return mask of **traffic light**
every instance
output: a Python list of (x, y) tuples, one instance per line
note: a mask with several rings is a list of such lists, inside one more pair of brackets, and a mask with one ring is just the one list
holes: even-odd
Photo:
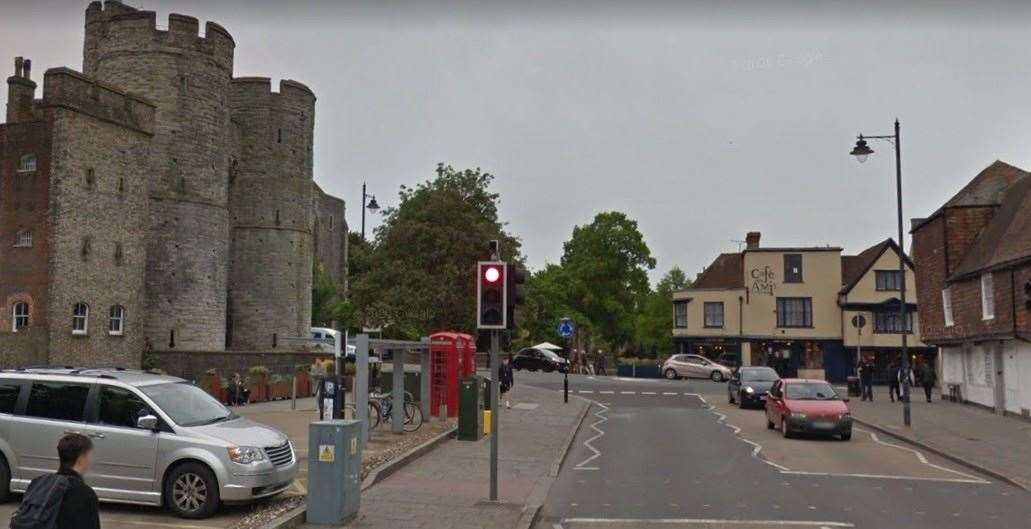
[(515, 315), (514, 310), (517, 305), (521, 305), (525, 303), (525, 289), (523, 285), (525, 283), (527, 275), (526, 269), (518, 264), (513, 264), (508, 266), (509, 276), (506, 287), (507, 289), (507, 302), (506, 306), (507, 318), (507, 328), (512, 329), (515, 327)]
[(477, 266), (478, 273), (477, 286), (477, 328), (482, 329), (505, 329), (507, 324), (507, 264), (500, 261), (480, 261)]

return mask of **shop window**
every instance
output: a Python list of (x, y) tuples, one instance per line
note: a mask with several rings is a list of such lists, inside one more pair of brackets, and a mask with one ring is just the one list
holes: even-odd
[(672, 304), (674, 305), (674, 328), (688, 328), (687, 310), (688, 306), (688, 301), (676, 301)]
[(803, 282), (803, 277), (802, 254), (784, 254), (784, 283), (799, 283)]
[(800, 364), (802, 369), (823, 369), (823, 351), (821, 345), (817, 342), (806, 342), (805, 346), (803, 350)]
[(29, 326), (29, 305), (25, 302), (18, 302), (14, 304), (12, 311), (12, 331), (15, 332), (25, 329)]
[(37, 157), (33, 154), (27, 154), (20, 157), (17, 172), (22, 173), (31, 172), (35, 172), (37, 169)]
[(994, 319), (994, 298), (993, 277), (991, 272), (981, 275), (981, 299), (983, 319), (988, 320)]
[(901, 291), (902, 276), (901, 272), (896, 270), (880, 270), (875, 271), (876, 287), (876, 291)]
[[(902, 333), (903, 329), (901, 323), (901, 314), (897, 311), (874, 312), (874, 333)], [(905, 333), (912, 333), (912, 312), (907, 311), (906, 318)]]
[(125, 309), (120, 305), (115, 305), (110, 308), (109, 329), (109, 335), (119, 336), (123, 335), (125, 319)]
[(812, 302), (811, 298), (799, 298), (777, 297), (777, 327), (785, 328), (812, 327)]
[(73, 308), (72, 335), (86, 335), (88, 332), (88, 318), (89, 308), (87, 304), (83, 303), (76, 303)]
[(724, 304), (721, 302), (704, 302), (704, 326), (707, 328), (720, 328), (724, 327)]

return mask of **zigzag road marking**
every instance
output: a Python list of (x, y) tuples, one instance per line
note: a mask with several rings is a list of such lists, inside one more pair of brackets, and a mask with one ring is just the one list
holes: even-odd
[(583, 445), (594, 453), (575, 466), (574, 469), (579, 470), (597, 470), (599, 467), (591, 467), (585, 466), (589, 463), (600, 456), (601, 452), (594, 447), (592, 443), (605, 435), (605, 432), (597, 426), (609, 420), (603, 414), (609, 411), (609, 407), (605, 404), (600, 402), (595, 402), (601, 409), (594, 413), (599, 420), (589, 426), (597, 432), (596, 435), (584, 441)]

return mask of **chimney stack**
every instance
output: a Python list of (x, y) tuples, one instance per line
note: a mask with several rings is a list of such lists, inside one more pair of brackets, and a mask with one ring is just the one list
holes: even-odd
[(761, 233), (757, 231), (748, 232), (746, 236), (746, 249), (750, 250), (759, 248)]
[(6, 114), (6, 122), (11, 123), (33, 120), (33, 107), (36, 85), (30, 78), (31, 72), (31, 60), (20, 57), (15, 57), (15, 74), (7, 79), (8, 87), (8, 96)]

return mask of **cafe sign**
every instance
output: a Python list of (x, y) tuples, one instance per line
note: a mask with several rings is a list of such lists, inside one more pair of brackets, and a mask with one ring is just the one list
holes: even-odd
[(775, 274), (771, 266), (755, 267), (750, 271), (751, 283), (750, 291), (753, 295), (766, 295), (770, 296), (774, 295), (775, 285)]

